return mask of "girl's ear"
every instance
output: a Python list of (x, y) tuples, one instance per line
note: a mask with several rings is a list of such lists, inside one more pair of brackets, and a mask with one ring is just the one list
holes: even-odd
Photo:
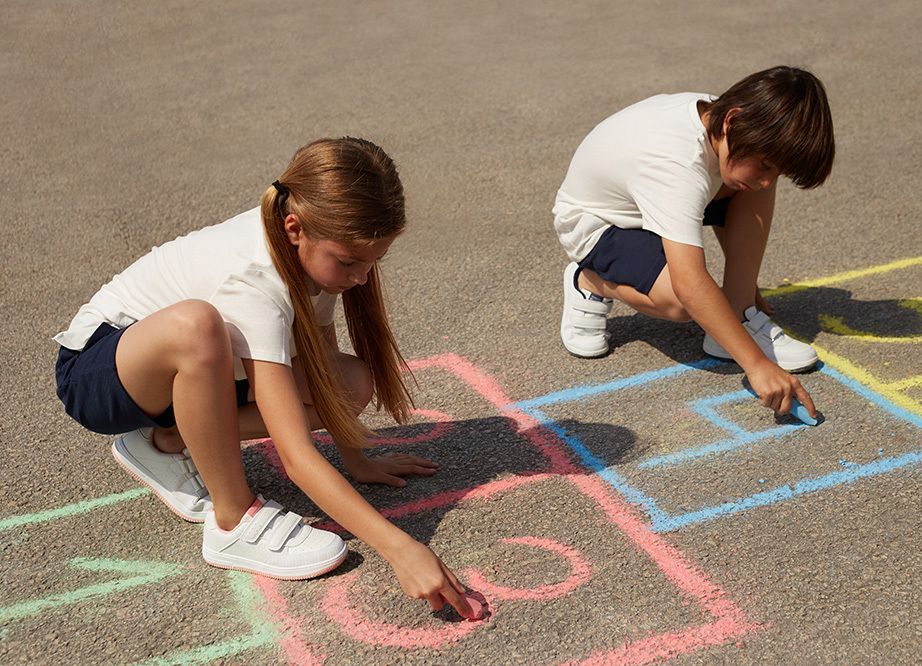
[(295, 246), (299, 245), (301, 241), (303, 228), (301, 222), (297, 216), (293, 214), (286, 215), (284, 222), (284, 229), (290, 243)]

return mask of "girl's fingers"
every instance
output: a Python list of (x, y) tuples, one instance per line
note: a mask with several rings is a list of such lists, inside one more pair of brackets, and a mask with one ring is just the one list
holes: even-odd
[(437, 611), (441, 610), (444, 606), (446, 600), (443, 597), (439, 592), (434, 592), (434, 593), (427, 595), (426, 598), (430, 605), (433, 611)]
[(459, 592), (450, 585), (445, 585), (436, 595), (449, 603), (458, 613), (462, 618), (469, 618), (473, 616), (473, 611), (464, 596), (463, 592)]
[(440, 565), (443, 571), (451, 586), (460, 594), (465, 594), (466, 590), (465, 586), (461, 584), (455, 575), (440, 561)]
[(431, 460), (407, 454), (389, 454), (383, 457), (385, 457), (395, 462), (399, 462), (405, 464), (409, 464), (423, 466), (433, 468), (438, 468), (439, 464)]
[(407, 482), (403, 479), (398, 476), (390, 474), (384, 473), (379, 478), (379, 482), (393, 487), (397, 487), (402, 488), (406, 486)]

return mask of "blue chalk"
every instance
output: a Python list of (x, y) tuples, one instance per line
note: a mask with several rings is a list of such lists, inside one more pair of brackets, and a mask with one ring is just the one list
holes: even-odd
[[(818, 425), (818, 420), (810, 416), (808, 411), (800, 402), (793, 398), (791, 398), (792, 405), (789, 413), (806, 425), (814, 426)], [(746, 382), (744, 382), (744, 386), (748, 392), (757, 398), (759, 397), (750, 385)]]

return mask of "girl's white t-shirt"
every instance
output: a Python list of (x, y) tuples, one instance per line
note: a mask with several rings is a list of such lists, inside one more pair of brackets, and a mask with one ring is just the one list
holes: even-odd
[[(237, 380), (245, 377), (239, 358), (290, 364), (296, 353), (292, 333), (294, 310), (288, 290), (272, 262), (265, 237), (259, 208), (255, 208), (219, 224), (198, 230), (154, 248), (104, 285), (77, 313), (67, 330), (53, 337), (61, 346), (80, 352), (100, 324), (107, 323), (116, 328), (123, 328), (173, 304), (190, 299), (199, 299), (211, 303), (224, 319), (232, 345)], [(312, 299), (317, 326), (332, 324), (337, 295), (321, 292)]]
[(611, 225), (626, 229), (646, 229), (672, 241), (703, 247), (702, 221), (705, 208), (721, 187), (718, 157), (711, 146), (697, 109), (698, 101), (713, 101), (713, 96), (701, 93), (681, 93), (654, 96), (626, 108), (604, 120), (589, 133), (577, 149), (556, 198), (554, 209), (556, 231), (571, 261), (579, 261), (587, 255), (604, 232)]

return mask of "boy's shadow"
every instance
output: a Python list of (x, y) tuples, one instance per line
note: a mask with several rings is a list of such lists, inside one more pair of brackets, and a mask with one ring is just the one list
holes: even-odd
[[(385, 512), (409, 505), (409, 510), (395, 519), (401, 527), (423, 543), (428, 543), (436, 531), (443, 516), (450, 511), (468, 491), (497, 480), (514, 476), (523, 477), (555, 472), (549, 462), (530, 440), (528, 431), (517, 432), (517, 423), (510, 418), (496, 416), (449, 422), (450, 428), (437, 439), (413, 445), (371, 447), (367, 452), (370, 457), (393, 453), (406, 453), (436, 461), (441, 466), (434, 476), (410, 476), (405, 488), (353, 483), (359, 493), (377, 509)], [(280, 472), (265, 453), (271, 442), (248, 447), (242, 451), (250, 487), (268, 499), (274, 499), (288, 509), (312, 519), (326, 520), (325, 514), (292, 482)], [(632, 431), (620, 426), (564, 420), (556, 423), (571, 437), (576, 437), (599, 458), (609, 465), (616, 464), (636, 455), (635, 447), (637, 439)], [(431, 423), (425, 423), (378, 430), (378, 436), (406, 438), (422, 437), (433, 428)], [(333, 465), (352, 481), (341, 465), (337, 451), (331, 443), (318, 446)], [(560, 444), (569, 459), (582, 467), (565, 445)], [(539, 436), (546, 441), (550, 433), (546, 428)]]
[[(800, 340), (812, 344), (822, 331), (830, 335), (887, 338), (911, 338), (922, 335), (922, 299), (856, 301), (849, 290), (824, 287), (817, 287), (785, 294), (776, 294), (766, 300), (776, 309), (772, 319)], [(612, 317), (607, 321), (607, 329), (611, 336), (612, 353), (617, 354), (619, 348), (635, 341), (644, 341), (678, 363), (686, 364), (709, 357), (702, 351), (704, 332), (695, 322), (677, 323), (656, 319), (637, 313), (630, 313), (624, 305), (620, 307), (625, 314)], [(722, 363), (707, 370), (722, 374), (734, 374), (742, 372), (735, 363)]]

